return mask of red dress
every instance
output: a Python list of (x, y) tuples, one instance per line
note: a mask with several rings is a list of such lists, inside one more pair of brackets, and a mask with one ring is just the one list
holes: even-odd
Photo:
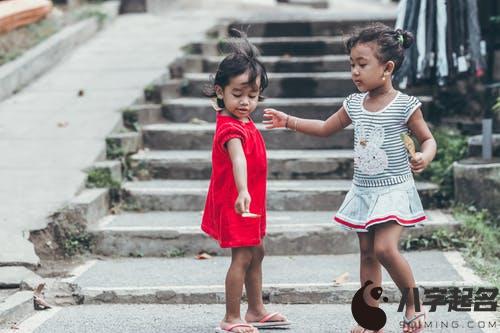
[[(229, 116), (223, 116), (218, 112), (212, 150), (212, 172), (201, 227), (204, 232), (219, 242), (220, 246), (224, 248), (254, 246), (260, 245), (266, 231), (266, 200), (267, 158), (264, 140), (261, 134), (251, 119), (247, 124)], [(233, 166), (225, 144), (232, 138), (237, 138), (241, 140), (247, 164), (247, 181), (248, 191), (251, 197), (250, 212), (261, 215), (261, 218), (244, 218), (235, 211), (234, 205), (238, 195), (233, 173)]]

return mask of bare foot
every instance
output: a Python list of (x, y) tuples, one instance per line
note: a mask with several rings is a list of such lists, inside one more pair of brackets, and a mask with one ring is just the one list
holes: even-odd
[[(240, 319), (239, 320), (231, 321), (221, 321), (220, 326), (221, 329), (231, 332), (238, 333), (258, 333), (258, 330), (244, 321)], [(242, 326), (233, 326), (237, 324), (242, 324)]]

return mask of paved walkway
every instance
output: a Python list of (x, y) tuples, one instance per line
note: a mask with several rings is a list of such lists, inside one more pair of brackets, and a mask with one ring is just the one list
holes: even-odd
[[(85, 177), (84, 169), (103, 156), (105, 148), (105, 137), (119, 124), (121, 116), (118, 110), (129, 105), (141, 95), (144, 87), (165, 72), (168, 64), (181, 54), (180, 48), (190, 40), (203, 38), (205, 31), (217, 22), (217, 17), (243, 15), (249, 7), (268, 9), (274, 2), (260, 0), (253, 5), (248, 1), (197, 1), (179, 0), (162, 7), (163, 11), (157, 15), (145, 14), (121, 16), (95, 38), (79, 48), (63, 62), (19, 93), (0, 103), (0, 149), (3, 153), (0, 164), (0, 265), (22, 262), (36, 264), (38, 260), (31, 243), (26, 240), (30, 230), (43, 229), (48, 222), (47, 217), (66, 203), (83, 188)], [(84, 90), (84, 96), (78, 97), (79, 90)], [(234, 10), (239, 3), (242, 7), (241, 11)]]

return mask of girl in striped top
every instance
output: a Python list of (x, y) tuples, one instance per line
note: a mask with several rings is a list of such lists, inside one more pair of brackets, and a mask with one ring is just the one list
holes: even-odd
[[(380, 23), (362, 30), (347, 40), (346, 46), (350, 54), (352, 80), (360, 92), (349, 95), (339, 110), (325, 121), (301, 119), (273, 109), (265, 109), (265, 124), (268, 129), (284, 127), (310, 135), (327, 137), (352, 124), (354, 128), (354, 173), (353, 184), (333, 220), (341, 226), (357, 232), (360, 248), (360, 270), (361, 286), (371, 279), (373, 288), (381, 285), (381, 266), (384, 266), (400, 289), (409, 288), (410, 292), (406, 305), (403, 332), (421, 332), (425, 319), (425, 315), (419, 304), (415, 304), (412, 291), (416, 284), (410, 266), (398, 250), (399, 237), (405, 226), (413, 226), (426, 218), (412, 175), (423, 171), (435, 157), (436, 143), (422, 115), (421, 104), (417, 98), (395, 90), (392, 84), (392, 77), (402, 64), (405, 50), (412, 44), (414, 38), (409, 32), (392, 29)], [(399, 135), (412, 131), (420, 143), (421, 150), (411, 160)], [(359, 325), (352, 332), (369, 332)], [(372, 299), (366, 303), (372, 306), (378, 306), (378, 301)]]

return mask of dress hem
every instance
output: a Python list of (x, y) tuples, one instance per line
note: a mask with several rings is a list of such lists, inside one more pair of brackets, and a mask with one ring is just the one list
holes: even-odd
[(364, 225), (356, 224), (350, 222), (337, 216), (334, 217), (334, 221), (341, 225), (341, 226), (346, 228), (350, 230), (354, 230), (360, 232), (369, 232), (368, 228), (374, 225), (384, 223), (391, 221), (395, 221), (399, 224), (403, 226), (409, 227), (414, 226), (418, 223), (425, 221), (428, 218), (424, 215), (410, 219), (405, 219), (400, 217), (396, 215), (389, 215), (384, 217), (372, 219), (365, 223)]

